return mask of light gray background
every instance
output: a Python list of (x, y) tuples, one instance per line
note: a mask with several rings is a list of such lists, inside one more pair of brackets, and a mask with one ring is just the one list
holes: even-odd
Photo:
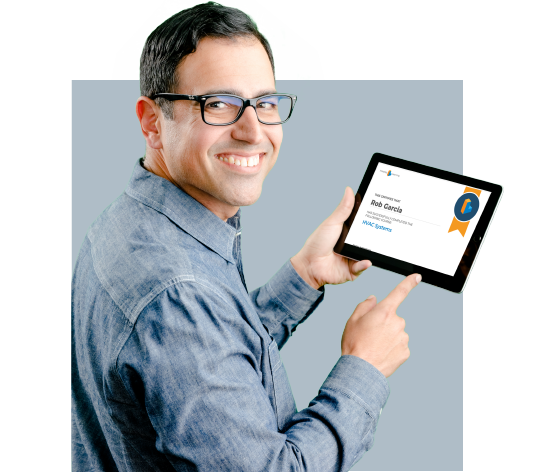
[[(284, 140), (278, 161), (265, 182), (261, 198), (253, 207), (242, 208), (242, 245), (245, 275), (248, 287), (253, 289), (267, 281), (285, 261), (297, 252), (311, 233), (337, 206), (347, 184), (356, 191), (373, 152), (379, 152), (462, 174), (462, 81), (277, 81), (278, 91), (297, 94), (298, 100), (292, 119), (284, 125)], [(421, 283), (401, 305), (397, 313), (406, 319), (411, 357), (388, 380), (392, 391), (378, 424), (374, 446), (351, 470), (386, 470), (462, 470), (463, 445), (462, 426), (462, 296)], [(137, 159), (143, 155), (145, 145), (134, 110), (139, 91), (139, 81), (73, 81), (73, 265), (90, 223), (125, 189)], [(340, 340), (346, 322), (357, 304), (372, 293), (382, 300), (403, 277), (399, 275), (373, 267), (353, 283), (327, 287), (325, 300), (307, 322), (299, 327), (281, 353), (299, 410), (307, 406), (340, 356)]]
[(22, 167), (27, 173), (45, 175), (69, 175), (71, 171), (71, 95), (32, 95), (15, 94), (11, 95), (0, 94), (0, 105), (2, 109), (2, 115), (6, 123), (8, 137), (13, 141)]

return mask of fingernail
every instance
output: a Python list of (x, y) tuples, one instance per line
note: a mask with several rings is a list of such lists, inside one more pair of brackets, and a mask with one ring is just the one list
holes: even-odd
[(370, 295), (367, 299), (367, 300), (371, 299), (375, 297), (375, 295)]
[(422, 281), (422, 276), (419, 274), (417, 274), (416, 277), (416, 282), (417, 284), (420, 283), (421, 279)]

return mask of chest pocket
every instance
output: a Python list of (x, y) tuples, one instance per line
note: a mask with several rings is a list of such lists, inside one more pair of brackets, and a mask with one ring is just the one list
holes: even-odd
[(269, 346), (269, 356), (273, 380), (275, 398), (277, 422), (279, 431), (283, 431), (287, 423), (297, 412), (295, 401), (291, 389), (285, 368), (281, 360), (277, 344), (273, 339)]

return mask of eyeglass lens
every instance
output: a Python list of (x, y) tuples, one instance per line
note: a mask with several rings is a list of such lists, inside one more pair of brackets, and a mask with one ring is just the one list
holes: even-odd
[[(204, 114), (205, 120), (209, 123), (220, 124), (229, 123), (235, 120), (239, 113), (243, 105), (243, 101), (239, 98), (226, 96), (214, 96), (207, 99), (204, 108)], [(266, 123), (276, 123), (284, 121), (288, 118), (292, 105), (292, 101), (290, 97), (278, 96), (273, 95), (264, 97), (257, 101), (256, 106), (257, 115), (260, 120)]]

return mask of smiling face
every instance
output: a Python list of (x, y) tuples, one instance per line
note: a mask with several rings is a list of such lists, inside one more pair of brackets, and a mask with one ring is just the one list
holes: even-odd
[[(212, 126), (203, 122), (199, 102), (187, 101), (174, 101), (174, 120), (166, 120), (160, 115), (161, 149), (157, 150), (166, 168), (165, 176), (224, 220), (235, 214), (239, 206), (251, 205), (259, 198), (264, 180), (276, 161), (283, 136), (282, 125), (266, 125), (259, 122), (254, 109), (248, 106), (237, 123), (226, 126)], [(253, 98), (276, 91), (273, 73), (267, 53), (259, 41), (254, 38), (240, 38), (233, 40), (204, 38), (199, 44), (195, 52), (187, 56), (178, 67), (179, 85), (178, 94), (201, 95), (213, 93), (229, 93), (248, 98)]]

